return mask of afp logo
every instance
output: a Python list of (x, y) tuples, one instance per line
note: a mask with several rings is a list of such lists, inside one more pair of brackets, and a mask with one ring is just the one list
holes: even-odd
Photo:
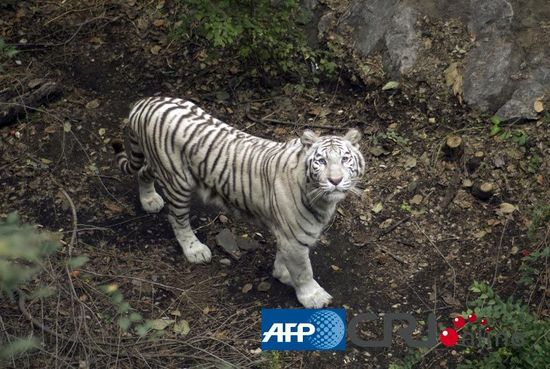
[(261, 346), (262, 350), (345, 350), (346, 338), (346, 318), (344, 309), (262, 309), (262, 321), (261, 325), (262, 333), (262, 341)]

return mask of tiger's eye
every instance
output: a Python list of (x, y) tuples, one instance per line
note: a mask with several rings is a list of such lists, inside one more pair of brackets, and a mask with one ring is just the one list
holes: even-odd
[(318, 163), (322, 165), (326, 165), (327, 163), (325, 159), (323, 158), (322, 158), (318, 160)]
[(342, 157), (342, 163), (346, 163), (350, 161), (350, 156), (346, 156)]

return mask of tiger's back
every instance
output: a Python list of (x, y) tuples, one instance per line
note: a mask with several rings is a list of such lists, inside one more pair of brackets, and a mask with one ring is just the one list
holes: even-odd
[[(284, 171), (295, 170), (302, 147), (297, 139), (287, 142), (276, 142), (250, 135), (234, 128), (212, 116), (191, 102), (172, 98), (147, 98), (137, 102), (130, 114), (130, 127), (139, 144), (146, 161), (152, 168), (163, 187), (181, 186), (185, 182), (193, 181), (197, 188), (197, 192), (205, 201), (229, 208), (234, 207), (250, 216), (271, 219), (272, 214), (267, 211), (275, 197), (273, 185)], [(291, 188), (280, 188), (281, 191), (291, 191)]]

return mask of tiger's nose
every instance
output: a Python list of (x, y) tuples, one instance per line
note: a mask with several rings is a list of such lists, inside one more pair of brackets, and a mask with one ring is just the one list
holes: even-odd
[(341, 177), (330, 177), (329, 176), (328, 181), (331, 183), (335, 186), (336, 186), (342, 181), (343, 177), (339, 176)]

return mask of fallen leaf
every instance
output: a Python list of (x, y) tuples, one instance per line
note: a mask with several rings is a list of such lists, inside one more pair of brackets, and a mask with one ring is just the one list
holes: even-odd
[(408, 170), (412, 169), (413, 168), (417, 165), (417, 162), (416, 158), (409, 156), (406, 160), (404, 166), (405, 169)]
[(257, 290), (261, 292), (265, 292), (269, 290), (271, 288), (271, 284), (270, 283), (266, 281), (263, 281), (259, 283), (257, 287)]
[(51, 125), (47, 127), (44, 130), (45, 133), (49, 134), (54, 133), (56, 132), (58, 127), (55, 125)]
[(159, 45), (154, 45), (156, 46), (152, 46), (150, 49), (151, 54), (156, 55), (158, 55), (160, 52), (162, 47)]
[(243, 292), (241, 293), (247, 293), (252, 289), (253, 285), (250, 283), (248, 283), (243, 286), (241, 291)]
[(534, 110), (538, 113), (542, 112), (544, 110), (544, 106), (542, 100), (538, 99), (534, 102)]
[(503, 214), (510, 214), (517, 210), (517, 207), (509, 203), (504, 202), (500, 204), (498, 211), (499, 211)]
[(373, 213), (377, 214), (381, 212), (383, 210), (383, 206), (381, 202), (379, 202), (371, 209)]
[(463, 83), (463, 76), (459, 73), (458, 63), (454, 62), (445, 71), (445, 77), (447, 86), (452, 88), (453, 94), (458, 98), (460, 103), (462, 103)]
[(388, 228), (391, 224), (392, 224), (393, 220), (392, 218), (388, 218), (379, 225), (379, 228), (384, 229)]
[(64, 132), (68, 133), (70, 132), (72, 127), (70, 122), (64, 122), (63, 128)]
[(151, 329), (158, 330), (163, 330), (175, 322), (175, 320), (169, 319), (157, 319), (149, 321), (150, 327)]
[(473, 234), (474, 238), (476, 239), (480, 239), (484, 237), (487, 233), (486, 231), (482, 230), (479, 231)]
[(384, 90), (397, 89), (399, 86), (399, 82), (395, 81), (390, 81), (386, 83), (382, 88), (383, 92)]
[(96, 109), (100, 104), (98, 99), (94, 99), (86, 104), (86, 108), (89, 109)]
[(107, 209), (113, 213), (118, 214), (123, 212), (124, 210), (124, 209), (115, 203), (109, 200), (107, 200), (103, 202), (103, 204)]
[(162, 19), (157, 19), (153, 21), (153, 25), (157, 27), (162, 27), (165, 23), (166, 22)]
[(383, 148), (379, 146), (374, 146), (369, 149), (369, 153), (376, 157), (378, 157), (382, 155), (387, 155), (389, 152)]
[(413, 197), (410, 201), (409, 200), (410, 204), (418, 205), (422, 202), (423, 198), (423, 196), (419, 194), (418, 194), (414, 196)]
[(177, 334), (181, 335), (182, 336), (186, 336), (190, 331), (189, 323), (185, 320), (181, 320), (177, 322), (176, 322), (173, 327), (173, 331)]

